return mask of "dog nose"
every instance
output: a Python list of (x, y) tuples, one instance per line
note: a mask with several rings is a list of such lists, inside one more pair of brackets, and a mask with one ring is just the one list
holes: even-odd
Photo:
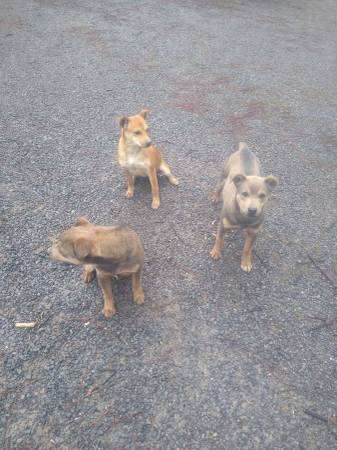
[(248, 208), (248, 215), (251, 216), (255, 216), (257, 211), (257, 208)]
[(145, 147), (149, 147), (151, 144), (152, 142), (149, 138), (149, 140), (145, 142)]

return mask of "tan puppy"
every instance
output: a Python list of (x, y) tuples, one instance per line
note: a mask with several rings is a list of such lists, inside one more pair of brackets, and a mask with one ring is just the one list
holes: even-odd
[(116, 313), (112, 290), (112, 277), (117, 275), (124, 276), (131, 276), (132, 282), (133, 299), (138, 304), (144, 304), (144, 295), (141, 282), (141, 275), (144, 258), (143, 246), (137, 234), (127, 226), (97, 226), (92, 224), (85, 218), (80, 218), (72, 227), (61, 234), (59, 238), (49, 250), (49, 258), (59, 261), (83, 266), (83, 276), (86, 283), (92, 281), (96, 274), (104, 296), (104, 306), (103, 313), (105, 317), (109, 318)]
[(252, 249), (258, 233), (262, 227), (263, 219), (263, 211), (272, 190), (278, 183), (278, 179), (273, 176), (262, 177), (260, 173), (260, 164), (258, 159), (247, 147), (245, 143), (239, 143), (239, 150), (231, 155), (225, 164), (222, 178), (213, 196), (213, 201), (218, 202), (222, 196), (223, 206), (214, 246), (211, 252), (211, 256), (215, 259), (221, 258), (220, 257), (224, 241), (224, 234), (226, 230), (233, 229), (242, 229), (245, 234), (245, 241), (241, 261), (241, 267), (245, 272), (250, 272), (252, 268)]
[(148, 177), (151, 185), (152, 195), (152, 208), (157, 209), (160, 205), (160, 199), (157, 172), (162, 171), (172, 185), (178, 185), (178, 180), (173, 176), (169, 167), (163, 158), (160, 151), (152, 144), (149, 135), (149, 128), (146, 121), (147, 110), (144, 110), (136, 115), (129, 117), (121, 117), (118, 119), (121, 129), (121, 135), (118, 147), (118, 162), (123, 169), (127, 178), (128, 185), (126, 195), (130, 199), (134, 194), (134, 185), (136, 176)]

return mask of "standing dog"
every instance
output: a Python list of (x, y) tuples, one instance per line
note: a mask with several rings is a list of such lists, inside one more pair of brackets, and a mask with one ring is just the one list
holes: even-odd
[(212, 258), (219, 260), (224, 241), (224, 234), (226, 230), (233, 229), (242, 229), (245, 234), (245, 241), (241, 261), (241, 268), (246, 272), (250, 272), (252, 268), (252, 249), (258, 233), (262, 227), (264, 208), (272, 190), (278, 183), (278, 179), (273, 176), (262, 177), (260, 173), (260, 164), (258, 159), (247, 147), (245, 143), (239, 143), (239, 150), (232, 154), (226, 162), (221, 180), (213, 196), (213, 201), (217, 203), (222, 195), (223, 206), (218, 227), (215, 243), (211, 253)]
[(112, 277), (117, 275), (124, 276), (131, 276), (134, 301), (138, 304), (144, 304), (144, 295), (141, 282), (141, 275), (144, 259), (143, 247), (139, 237), (133, 230), (125, 226), (97, 226), (92, 224), (85, 218), (79, 218), (73, 227), (64, 232), (49, 250), (49, 258), (59, 261), (83, 266), (83, 278), (86, 283), (91, 282), (96, 274), (104, 297), (104, 306), (103, 313), (106, 318), (111, 318), (116, 312), (112, 291)]
[(136, 176), (148, 177), (151, 185), (152, 195), (152, 208), (157, 210), (160, 205), (160, 199), (157, 172), (162, 171), (172, 185), (178, 185), (178, 181), (172, 174), (160, 151), (152, 144), (149, 135), (149, 128), (146, 121), (147, 110), (144, 110), (136, 115), (129, 117), (122, 117), (118, 119), (121, 129), (121, 135), (118, 147), (118, 162), (123, 169), (127, 178), (128, 185), (126, 195), (130, 199), (134, 194), (134, 185)]

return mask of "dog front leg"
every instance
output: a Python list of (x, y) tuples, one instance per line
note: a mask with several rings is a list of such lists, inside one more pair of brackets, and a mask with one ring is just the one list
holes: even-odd
[(126, 196), (128, 198), (132, 198), (134, 195), (134, 191), (135, 177), (127, 170), (125, 170), (125, 174), (127, 178), (127, 184), (128, 182)]
[(156, 169), (151, 169), (148, 174), (149, 180), (150, 180), (152, 195), (152, 203), (151, 207), (154, 209), (158, 209), (160, 205), (159, 187), (158, 182), (157, 173)]
[(213, 259), (219, 259), (221, 255), (221, 251), (224, 244), (224, 239), (225, 229), (223, 225), (221, 218), (218, 226), (217, 233), (215, 241), (214, 246), (210, 254)]
[(84, 265), (83, 266), (83, 279), (85, 283), (89, 283), (94, 280), (95, 276), (95, 266), (90, 264), (86, 264)]
[(104, 306), (103, 311), (102, 311), (106, 319), (107, 319), (111, 318), (115, 313), (116, 315), (116, 310), (112, 293), (112, 283), (111, 276), (108, 276), (97, 273), (97, 275), (98, 281), (103, 293), (104, 301)]
[(252, 268), (252, 252), (254, 243), (256, 240), (257, 236), (257, 232), (254, 232), (246, 230), (245, 233), (245, 241), (242, 255), (241, 260), (241, 268), (246, 272), (250, 272)]

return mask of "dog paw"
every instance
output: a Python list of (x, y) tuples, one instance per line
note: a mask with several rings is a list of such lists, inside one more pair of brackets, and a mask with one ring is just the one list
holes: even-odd
[(171, 176), (170, 180), (169, 180), (172, 185), (177, 186), (179, 185), (179, 181), (176, 177), (172, 176)]
[(116, 314), (116, 310), (115, 308), (111, 309), (107, 308), (104, 308), (102, 311), (103, 314), (106, 319), (109, 319)]
[(211, 257), (216, 260), (220, 258), (221, 256), (221, 252), (217, 249), (215, 248), (214, 247), (210, 253)]
[(153, 200), (151, 205), (152, 209), (158, 209), (160, 205), (160, 201), (158, 200)]
[(127, 191), (125, 195), (127, 198), (132, 198), (134, 196), (134, 192), (130, 191)]
[(83, 280), (85, 283), (89, 283), (93, 281), (95, 277), (95, 270), (91, 270), (93, 271), (84, 271), (83, 274)]
[(241, 263), (241, 269), (246, 272), (249, 273), (251, 271), (252, 267), (252, 266), (251, 262), (247, 262), (245, 261)]
[(134, 302), (138, 304), (139, 305), (145, 304), (144, 303), (144, 293), (137, 293), (134, 297)]

